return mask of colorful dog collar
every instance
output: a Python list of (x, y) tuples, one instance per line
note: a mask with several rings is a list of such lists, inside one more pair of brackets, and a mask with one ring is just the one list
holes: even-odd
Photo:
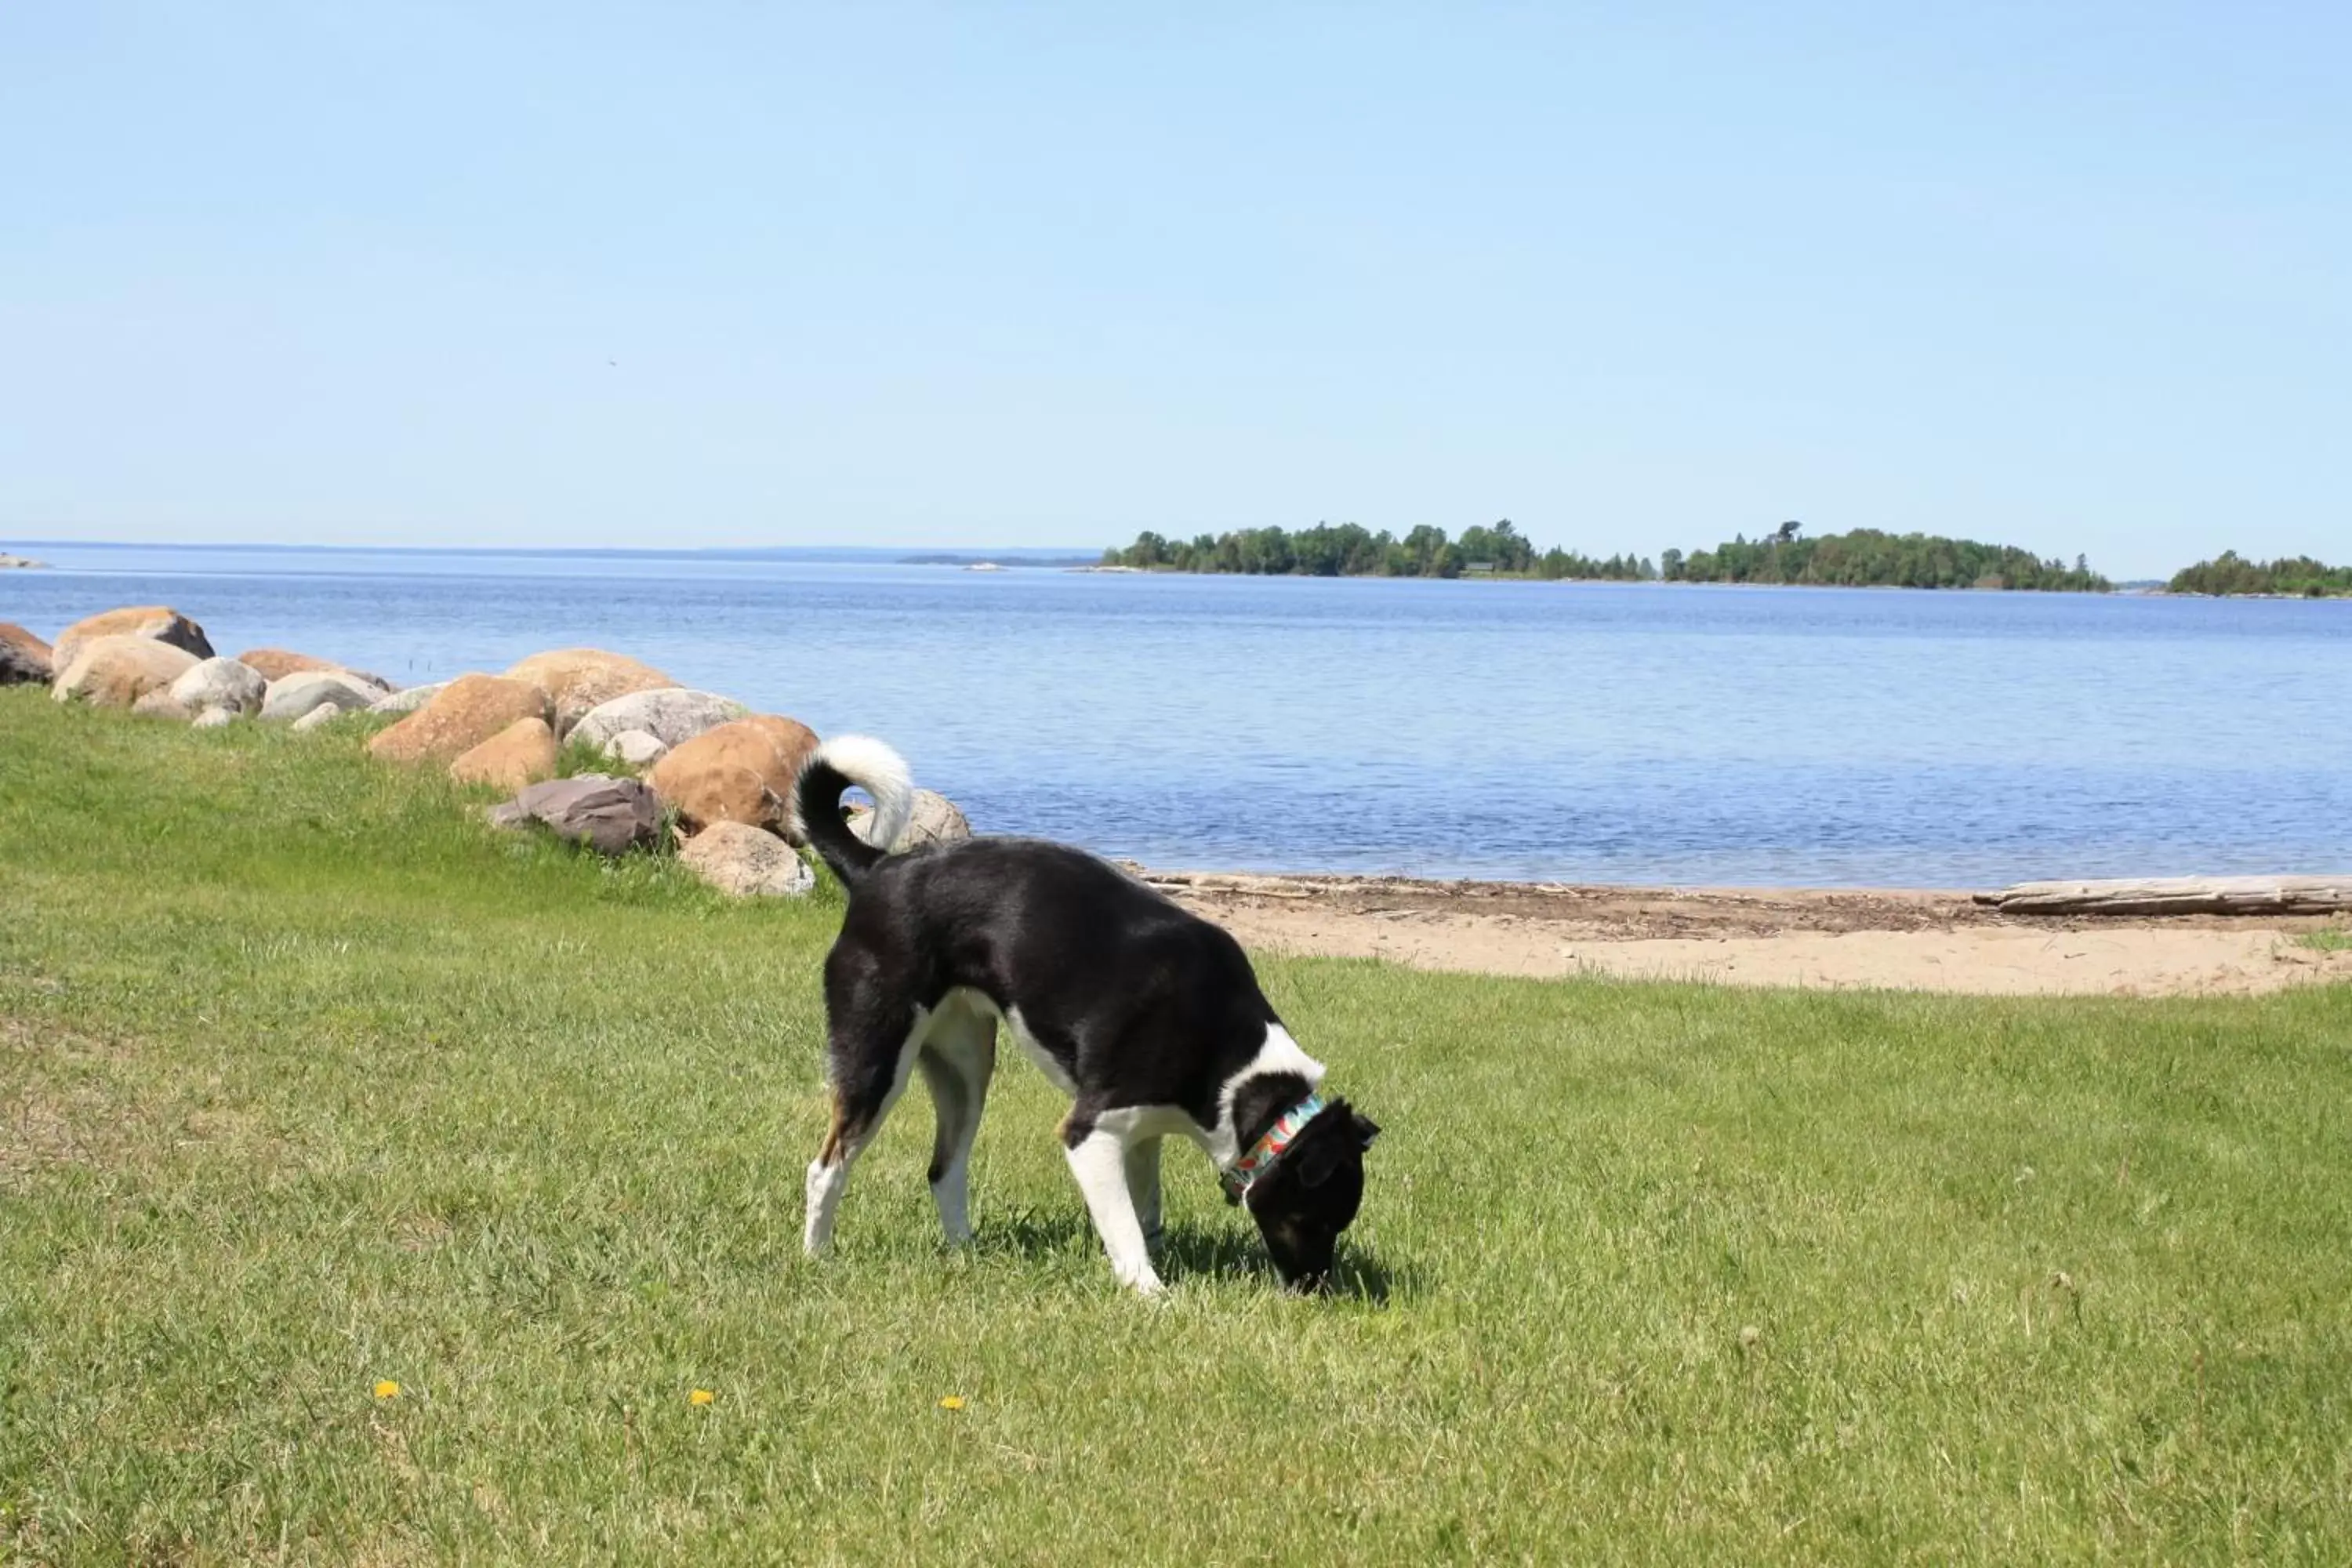
[(1229, 1169), (1220, 1173), (1220, 1181), (1229, 1204), (1240, 1204), (1254, 1182), (1276, 1162), (1286, 1148), (1326, 1106), (1319, 1094), (1312, 1094), (1279, 1117), (1257, 1142)]

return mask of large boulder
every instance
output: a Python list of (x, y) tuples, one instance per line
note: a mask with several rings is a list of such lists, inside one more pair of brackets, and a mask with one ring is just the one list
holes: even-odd
[(460, 784), (488, 784), (512, 793), (555, 773), (559, 750), (553, 728), (538, 717), (520, 718), (502, 731), (460, 755), (450, 764), (450, 776)]
[(84, 644), (100, 637), (113, 636), (142, 637), (184, 650), (199, 660), (213, 658), (215, 653), (199, 625), (168, 606), (140, 606), (111, 610), (77, 621), (58, 637), (52, 657), (53, 667), (62, 675)]
[(131, 708), (150, 692), (168, 687), (199, 662), (195, 656), (173, 645), (136, 635), (105, 635), (76, 643), (73, 659), (63, 665), (51, 690), (58, 701), (79, 700), (100, 706)]
[(788, 822), (787, 800), (801, 764), (818, 745), (815, 735), (804, 726), (788, 718), (761, 715), (725, 723), (676, 745), (655, 764), (646, 780), (691, 832), (725, 820), (781, 831)]
[(0, 686), (14, 684), (47, 684), (54, 679), (56, 671), (51, 646), (25, 628), (11, 623), (0, 623)]
[(750, 710), (740, 703), (713, 693), (676, 688), (634, 693), (601, 704), (583, 715), (569, 735), (602, 751), (618, 735), (628, 731), (644, 731), (672, 748), (722, 724), (747, 717)]
[(679, 852), (678, 859), (704, 882), (732, 897), (798, 897), (806, 895), (814, 886), (814, 873), (782, 839), (761, 828), (736, 822), (718, 822), (693, 836)]
[(197, 714), (192, 721), (192, 727), (195, 729), (206, 729), (223, 727), (236, 723), (243, 715), (237, 711), (226, 708), (206, 708)]
[(569, 732), (590, 710), (616, 699), (635, 693), (679, 687), (677, 682), (664, 673), (626, 656), (593, 648), (575, 648), (539, 653), (518, 662), (506, 672), (508, 678), (535, 683), (548, 693), (555, 711), (554, 729), (559, 737)]
[[(919, 788), (913, 794), (908, 823), (894, 843), (885, 847), (887, 853), (901, 853), (927, 844), (951, 842), (971, 837), (973, 834), (964, 815), (952, 802), (930, 790)], [(847, 819), (852, 832), (862, 841), (872, 844), (873, 815), (870, 806), (853, 806)]]
[(269, 682), (258, 713), (263, 720), (275, 722), (290, 722), (300, 720), (322, 706), (331, 706), (340, 712), (366, 710), (388, 694), (380, 687), (367, 682), (351, 672), (341, 670), (310, 670), (292, 673)]
[(446, 688), (449, 682), (442, 681), (411, 687), (393, 693), (372, 705), (369, 710), (375, 713), (407, 714), (424, 707)]
[(471, 673), (454, 679), (419, 709), (369, 740), (369, 752), (383, 760), (404, 763), (450, 762), (525, 717), (551, 721), (551, 707), (545, 691), (527, 682)]
[(520, 827), (538, 821), (565, 838), (587, 844), (603, 854), (617, 856), (638, 845), (652, 843), (659, 834), (660, 806), (653, 793), (641, 780), (586, 774), (532, 784), (521, 790), (515, 799), (490, 809), (488, 819), (498, 827)]
[(213, 708), (229, 709), (247, 716), (260, 711), (269, 681), (258, 671), (238, 660), (215, 658), (201, 661), (173, 682), (169, 689), (171, 697), (193, 715)]

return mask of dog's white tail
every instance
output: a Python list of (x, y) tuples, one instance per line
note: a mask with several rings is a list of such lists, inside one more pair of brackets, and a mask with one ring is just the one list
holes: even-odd
[[(907, 764), (894, 749), (876, 738), (852, 735), (827, 740), (803, 763), (792, 793), (792, 810), (799, 832), (845, 885), (852, 889), (900, 836), (911, 816), (913, 787)], [(875, 801), (874, 817), (864, 837), (853, 833), (840, 813), (841, 795), (851, 786), (864, 789)]]

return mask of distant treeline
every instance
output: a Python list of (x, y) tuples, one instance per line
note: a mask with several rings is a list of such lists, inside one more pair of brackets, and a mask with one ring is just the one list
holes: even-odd
[(1868, 529), (1807, 538), (1793, 521), (1754, 542), (1741, 539), (1684, 557), (1674, 550), (1664, 553), (1664, 575), (1671, 581), (1999, 589), (2044, 591), (2109, 592), (2114, 585), (2079, 556), (2071, 567), (2059, 559), (2042, 560), (2022, 548), (1915, 533), (1896, 535)]
[(1472, 527), (1455, 540), (1433, 525), (1418, 526), (1401, 539), (1352, 523), (1325, 524), (1294, 533), (1275, 526), (1174, 541), (1147, 531), (1129, 546), (1105, 551), (1103, 564), (1181, 572), (1332, 576), (1453, 577), (1491, 575), (1551, 580), (1674, 581), (2085, 591), (2106, 592), (2113, 585), (2079, 557), (2072, 567), (2058, 560), (2042, 561), (2023, 549), (1919, 534), (1894, 535), (1868, 529), (1807, 539), (1794, 521), (1752, 542), (1742, 535), (1710, 551), (1665, 551), (1657, 562), (1623, 553), (1601, 559), (1555, 547), (1540, 552), (1507, 519), (1490, 527)]
[(2306, 555), (2265, 562), (2246, 561), (2232, 551), (2182, 570), (2168, 584), (2168, 593), (2221, 595), (2273, 595), (2316, 597), (2352, 595), (2352, 566), (2330, 567)]
[(1658, 575), (1655, 564), (1624, 555), (1600, 561), (1556, 548), (1540, 555), (1507, 519), (1491, 527), (1474, 526), (1454, 541), (1443, 529), (1423, 524), (1401, 538), (1350, 523), (1321, 524), (1294, 533), (1276, 527), (1199, 535), (1192, 541), (1171, 540), (1147, 530), (1130, 546), (1105, 551), (1102, 564), (1194, 573), (1328, 576), (1457, 577), (1471, 573), (1531, 577), (1646, 579)]

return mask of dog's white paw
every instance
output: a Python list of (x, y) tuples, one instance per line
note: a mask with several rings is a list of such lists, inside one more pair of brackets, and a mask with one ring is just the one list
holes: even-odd
[(805, 1177), (803, 1248), (806, 1256), (814, 1259), (826, 1250), (831, 1238), (835, 1215), (846, 1178), (846, 1165), (827, 1165), (821, 1161), (811, 1163)]

